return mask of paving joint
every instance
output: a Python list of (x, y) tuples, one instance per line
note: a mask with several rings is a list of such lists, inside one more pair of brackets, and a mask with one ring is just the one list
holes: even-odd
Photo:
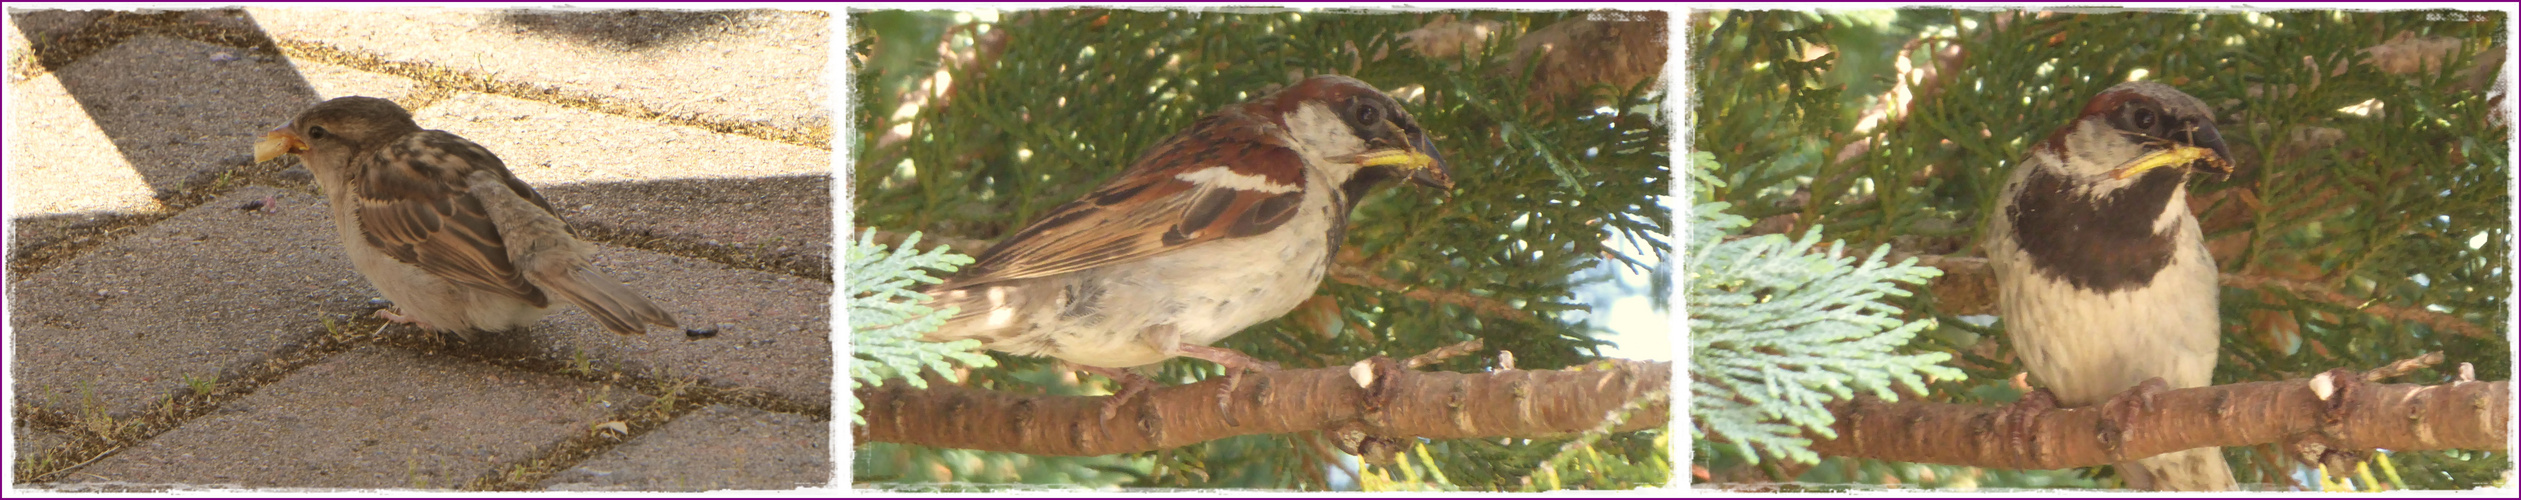
[(797, 414), (825, 422), (832, 418), (829, 403), (806, 403), (755, 389), (711, 386), (698, 379), (674, 376), (644, 377), (586, 362), (579, 364), (536, 356), (500, 356), (486, 351), (487, 343), (450, 343), (440, 335), (393, 327), (374, 318), (337, 323), (327, 318), (328, 330), (297, 347), (236, 371), (233, 381), (227, 373), (205, 385), (166, 397), (140, 415), (121, 416), (40, 406), (19, 401), (16, 411), (30, 427), (72, 436), (73, 442), (19, 460), (15, 484), (41, 483), (174, 429), (306, 367), (362, 346), (374, 345), (434, 356), (587, 382), (623, 386), (655, 399), (650, 404), (613, 413), (613, 419), (626, 425), (620, 433), (594, 428), (541, 450), (535, 456), (512, 461), (470, 481), (461, 489), (491, 491), (538, 489), (540, 482), (698, 409), (720, 404), (777, 413)]
[(783, 253), (690, 241), (657, 235), (645, 230), (626, 229), (607, 224), (583, 221), (572, 221), (569, 227), (583, 240), (708, 261), (730, 267), (781, 274), (816, 280), (827, 284), (832, 282), (830, 263), (799, 253)]
[(278, 381), (299, 370), (371, 341), (384, 321), (372, 319), (339, 323), (327, 317), (328, 330), (266, 359), (221, 375), (217, 378), (164, 398), (144, 414), (118, 417), (96, 410), (71, 411), (17, 402), (20, 415), (29, 415), (28, 423), (44, 429), (71, 435), (75, 442), (44, 452), (38, 462), (61, 463), (76, 457), (78, 462), (53, 469), (34, 468), (22, 458), (14, 482), (21, 484), (39, 482), (111, 454), (125, 446), (139, 443), (176, 428), (190, 420), (211, 413), (228, 403), (250, 395), (265, 385)]
[(266, 55), (279, 55), (279, 50), (260, 33), (213, 25), (182, 23), (181, 18), (190, 11), (179, 10), (148, 13), (118, 11), (108, 13), (68, 33), (56, 36), (51, 40), (33, 40), (30, 49), (9, 61), (9, 75), (13, 80), (22, 81), (56, 71), (88, 56), (140, 36), (161, 35), (208, 44), (261, 52)]
[[(379, 345), (532, 373), (568, 378), (587, 382), (625, 386), (654, 399), (647, 404), (614, 412), (609, 421), (539, 450), (532, 456), (506, 462), (463, 484), (459, 491), (526, 491), (542, 489), (542, 481), (628, 443), (694, 411), (714, 405), (743, 407), (768, 412), (796, 414), (827, 422), (831, 417), (829, 404), (809, 404), (754, 389), (710, 386), (699, 379), (678, 376), (644, 377), (609, 368), (601, 368), (586, 359), (564, 361), (542, 356), (500, 356), (480, 343), (449, 343), (441, 335), (394, 336), (378, 339)], [(621, 427), (608, 429), (602, 426), (616, 423)]]
[(613, 367), (599, 366), (597, 361), (587, 359), (565, 360), (537, 354), (519, 354), (520, 349), (500, 347), (501, 338), (482, 337), (470, 342), (448, 341), (445, 336), (432, 334), (398, 335), (389, 334), (376, 339), (376, 344), (434, 357), (441, 357), (593, 383), (621, 385), (663, 401), (672, 401), (674, 397), (704, 400), (710, 403), (745, 407), (768, 412), (796, 414), (827, 421), (831, 416), (828, 402), (804, 402), (750, 388), (707, 385), (704, 380), (670, 374), (658, 376), (641, 376)]
[[(717, 397), (696, 391), (692, 396), (683, 394), (686, 389), (702, 388), (694, 380), (685, 379), (664, 385), (669, 388), (662, 394), (648, 394), (656, 398), (648, 404), (615, 412), (609, 421), (541, 450), (536, 456), (505, 463), (465, 483), (459, 489), (469, 491), (529, 491), (542, 489), (541, 483), (556, 475), (663, 427), (672, 420), (719, 402)], [(604, 428), (619, 423), (617, 428)]]
[(89, 250), (190, 210), (245, 186), (278, 181), (272, 177), (286, 167), (267, 163), (260, 164), (229, 165), (211, 174), (197, 176), (176, 189), (157, 197), (159, 208), (150, 211), (106, 217), (102, 220), (66, 228), (58, 239), (11, 250), (8, 266), (12, 281), (20, 281), (84, 253)]

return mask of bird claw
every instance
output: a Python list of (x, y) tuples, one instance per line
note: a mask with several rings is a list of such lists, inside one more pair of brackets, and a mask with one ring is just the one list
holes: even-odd
[(2002, 409), (1999, 418), (2004, 424), (2006, 437), (2015, 452), (2015, 458), (2018, 464), (2035, 464), (2038, 454), (2034, 444), (2036, 438), (2035, 427), (2037, 416), (2058, 407), (2054, 394), (2044, 388), (2036, 388), (2025, 392), (2017, 402)]
[(1231, 402), (1232, 396), (1240, 384), (1243, 370), (1227, 368), (1226, 383), (1216, 396), (1216, 407), (1224, 422), (1230, 427), (1240, 427), (1239, 423), (1231, 411)]
[(2122, 460), (2125, 438), (2132, 430), (2137, 419), (2155, 411), (2154, 397), (2169, 390), (2167, 382), (2159, 377), (2150, 378), (2127, 390), (2113, 396), (2102, 404), (2103, 415), (2100, 425), (2101, 445), (2114, 461)]
[(1182, 345), (1178, 347), (1180, 355), (1202, 359), (1217, 363), (1226, 369), (1226, 383), (1217, 396), (1217, 408), (1225, 423), (1231, 427), (1239, 427), (1240, 423), (1234, 416), (1231, 403), (1233, 394), (1239, 389), (1242, 376), (1245, 371), (1267, 372), (1280, 369), (1276, 363), (1260, 360), (1231, 349), (1193, 345)]
[(1150, 379), (1123, 369), (1071, 364), (1075, 368), (1109, 378), (1120, 384), (1113, 394), (1106, 396), (1100, 405), (1099, 416), (1101, 422), (1108, 422), (1116, 416), (1119, 409), (1154, 388), (1157, 384)]
[(412, 317), (403, 315), (390, 308), (386, 308), (377, 310), (374, 315), (391, 323), (412, 325), (421, 329), (435, 331), (428, 324)]

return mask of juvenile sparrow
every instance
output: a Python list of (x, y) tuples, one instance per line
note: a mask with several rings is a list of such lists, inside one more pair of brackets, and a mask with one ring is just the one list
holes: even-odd
[[(2195, 98), (2160, 83), (2132, 82), (2112, 87), (2091, 100), (2077, 118), (2032, 147), (2003, 190), (1985, 247), (1999, 284), (1999, 309), (2007, 333), (2026, 367), (2047, 392), (2024, 396), (2028, 405), (2090, 406), (2158, 377), (2171, 389), (2210, 385), (2219, 347), (2218, 270), (2186, 202), (2185, 184), (2191, 170), (2229, 174), (2229, 154), (2215, 126), (2212, 110)], [(2198, 448), (2117, 464), (2130, 487), (2160, 490), (2228, 490), (2235, 482), (2218, 448)]]
[(327, 198), (338, 239), (357, 269), (396, 307), (376, 312), (380, 318), (471, 338), (475, 331), (501, 331), (528, 325), (544, 316), (553, 296), (577, 305), (609, 330), (621, 334), (642, 334), (647, 323), (673, 328), (677, 321), (642, 296), (590, 266), (591, 246), (576, 239), (542, 196), (508, 171), (500, 160), (482, 146), (445, 131), (420, 129), (408, 111), (385, 99), (345, 96), (317, 104), (255, 144), (257, 163), (284, 154), (297, 154), (318, 181)]
[(1398, 177), (1439, 189), (1451, 188), (1450, 170), (1425, 132), (1395, 100), (1360, 80), (1336, 75), (1312, 77), (1278, 92), (1214, 112), (1143, 153), (1130, 167), (1078, 200), (1059, 206), (985, 252), (959, 274), (930, 289), (936, 307), (959, 307), (959, 312), (927, 340), (979, 339), (990, 349), (1021, 355), (1054, 357), (1124, 384), (1104, 406), (1104, 416), (1155, 382), (1124, 370), (1187, 355), (1227, 366), (1229, 392), (1243, 371), (1273, 368), (1234, 350), (1208, 346), (1251, 325), (1281, 316), (1314, 294), (1340, 244), (1353, 200), (1377, 182)]

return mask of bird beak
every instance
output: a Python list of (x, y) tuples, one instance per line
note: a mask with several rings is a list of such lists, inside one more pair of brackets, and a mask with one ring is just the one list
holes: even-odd
[(296, 154), (307, 150), (308, 146), (302, 138), (288, 127), (284, 125), (265, 134), (263, 138), (254, 144), (255, 162), (259, 163), (267, 161), (283, 154)]
[(2111, 176), (2115, 179), (2126, 179), (2159, 167), (2174, 166), (2188, 168), (2194, 171), (2212, 173), (2222, 176), (2228, 176), (2234, 172), (2230, 154), (2216, 129), (2209, 125), (2201, 125), (2190, 137), (2188, 143), (2172, 142), (2170, 147), (2149, 153), (2112, 171)]
[(1389, 149), (1372, 151), (1358, 155), (1358, 164), (1362, 167), (1391, 166), (1409, 172), (1409, 181), (1420, 185), (1448, 191), (1454, 186), (1450, 176), (1449, 163), (1445, 161), (1430, 139), (1422, 132), (1413, 130), (1408, 133), (1410, 140), (1408, 149)]

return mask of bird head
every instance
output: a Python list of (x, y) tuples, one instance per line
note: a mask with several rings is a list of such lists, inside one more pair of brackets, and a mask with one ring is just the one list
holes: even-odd
[(2213, 110), (2195, 98), (2161, 83), (2138, 81), (2114, 86), (2092, 99), (2074, 122), (2052, 135), (2043, 146), (2063, 160), (2063, 174), (2100, 186), (2122, 186), (2142, 175), (2171, 167), (2182, 176), (2191, 171), (2228, 175), (2232, 172), (2231, 156), (2214, 123)]
[(268, 132), (254, 146), (256, 163), (264, 162), (283, 154), (303, 154), (313, 151), (356, 151), (365, 146), (384, 142), (419, 129), (409, 112), (385, 99), (352, 96), (328, 100), (311, 107), (289, 123)]
[(1447, 191), (1453, 186), (1449, 166), (1424, 129), (1393, 98), (1360, 80), (1338, 75), (1315, 76), (1280, 91), (1268, 100), (1279, 113), (1278, 120), (1298, 143), (1297, 147), (1326, 160), (1359, 168), (1359, 177), (1379, 178), (1392, 174), (1404, 174), (1411, 183)]

